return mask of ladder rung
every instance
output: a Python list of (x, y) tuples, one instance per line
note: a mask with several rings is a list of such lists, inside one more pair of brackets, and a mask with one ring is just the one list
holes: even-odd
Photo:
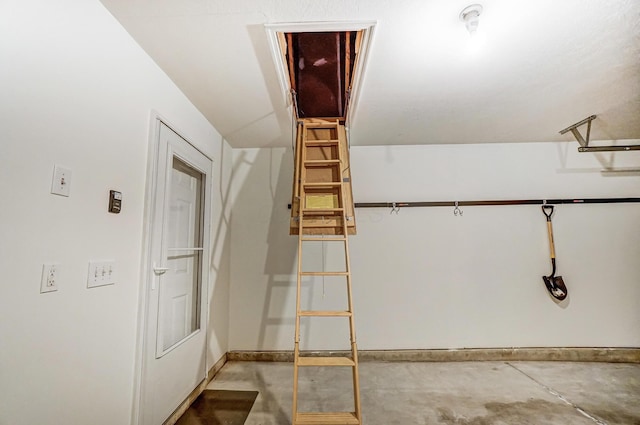
[(308, 182), (302, 183), (303, 186), (308, 187), (338, 187), (342, 185), (342, 182), (339, 182), (333, 181), (331, 182)]
[(332, 128), (338, 128), (339, 124), (340, 123), (334, 122), (329, 122), (321, 123), (315, 122), (317, 123), (306, 123), (304, 124), (305, 128), (314, 128), (312, 129), (325, 128), (329, 129)]
[(335, 145), (339, 143), (339, 139), (326, 139), (322, 140), (304, 140), (305, 145)]
[[(337, 221), (342, 217), (338, 216), (330, 216), (326, 215), (328, 216), (324, 216), (324, 221), (321, 221), (319, 217), (305, 216), (303, 225), (305, 229), (319, 228), (334, 228), (339, 229), (343, 227), (343, 224)], [(344, 233), (339, 233), (337, 234), (333, 233), (332, 235), (341, 235)]]
[(357, 425), (361, 423), (353, 412), (324, 412), (312, 413), (296, 413), (294, 425), (321, 425), (325, 424), (348, 425)]
[(339, 271), (325, 271), (321, 272), (300, 272), (300, 275), (305, 276), (345, 276), (349, 275), (349, 273), (345, 271), (337, 272)]
[(304, 164), (309, 165), (337, 165), (341, 163), (341, 160), (337, 159), (323, 159), (321, 160), (306, 160), (305, 159)]
[[(334, 222), (342, 219), (344, 216), (342, 212), (330, 211), (323, 209), (319, 209), (316, 211), (308, 211), (299, 216), (304, 219), (305, 227), (309, 225), (308, 223), (314, 223), (318, 225), (326, 224), (330, 221)], [(330, 227), (339, 226), (343, 225), (340, 223), (335, 224), (331, 224)], [(298, 222), (301, 220), (297, 220)]]
[[(343, 228), (343, 224), (339, 222), (340, 216), (324, 216), (324, 222), (317, 218), (313, 218), (309, 216), (305, 216), (303, 226), (306, 229), (312, 229), (316, 228), (320, 229), (324, 228), (339, 229)], [(333, 233), (328, 235), (343, 235), (343, 233)], [(306, 234), (312, 235), (312, 233), (308, 233)]]
[(300, 311), (299, 314), (300, 316), (309, 317), (315, 316), (322, 317), (351, 317), (351, 311), (326, 311), (310, 310), (305, 311)]
[(344, 208), (304, 208), (301, 210), (304, 214), (305, 212), (310, 213), (331, 212), (339, 212), (344, 211)]
[[(310, 235), (318, 234), (335, 235), (342, 235), (342, 233), (335, 233), (341, 231), (343, 227), (342, 224), (328, 224), (324, 225), (311, 223), (309, 224), (304, 224), (304, 230), (303, 234)], [(329, 231), (334, 233), (316, 233), (318, 232), (322, 232), (324, 231)]]
[(351, 358), (345, 357), (298, 357), (298, 366), (351, 366), (351, 367), (355, 366), (355, 362)]
[[(337, 224), (326, 223), (328, 224), (317, 224), (312, 222), (310, 223), (305, 223), (304, 225), (304, 229), (307, 230), (316, 230), (320, 231), (326, 229), (337, 230), (341, 230), (343, 226), (342, 225), (342, 224), (335, 223)], [(343, 234), (341, 233), (329, 233), (332, 234)], [(314, 234), (312, 233), (302, 233), (305, 234)]]
[(304, 237), (303, 236), (302, 241), (328, 241), (332, 242), (341, 241), (345, 241), (348, 239), (344, 237), (338, 238), (324, 238), (314, 237), (312, 238)]

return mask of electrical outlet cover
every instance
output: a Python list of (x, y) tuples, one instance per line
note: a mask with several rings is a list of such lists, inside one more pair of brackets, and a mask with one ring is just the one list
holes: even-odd
[(42, 270), (41, 283), (40, 292), (44, 293), (56, 291), (58, 290), (59, 269), (59, 264), (55, 263), (44, 263)]

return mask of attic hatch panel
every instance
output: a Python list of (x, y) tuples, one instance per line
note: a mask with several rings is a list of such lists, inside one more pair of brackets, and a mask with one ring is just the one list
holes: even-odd
[(347, 32), (309, 32), (287, 33), (287, 58), (291, 87), (295, 91), (297, 114), (298, 118), (336, 118), (345, 119), (347, 110), (348, 98), (356, 55), (356, 43), (358, 32), (349, 31)]

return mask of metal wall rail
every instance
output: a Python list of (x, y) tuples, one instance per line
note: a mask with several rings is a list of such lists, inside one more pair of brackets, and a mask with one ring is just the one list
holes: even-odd
[(389, 208), (412, 207), (437, 207), (488, 206), (515, 205), (571, 204), (589, 204), (618, 203), (633, 203), (640, 202), (640, 198), (636, 197), (630, 197), (626, 198), (588, 198), (566, 199), (539, 199), (517, 200), (485, 200), (463, 201), (437, 201), (415, 202), (368, 202), (355, 203), (355, 208)]

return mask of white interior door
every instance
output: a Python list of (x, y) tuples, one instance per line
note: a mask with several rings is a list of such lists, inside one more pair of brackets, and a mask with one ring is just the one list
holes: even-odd
[(209, 237), (210, 208), (209, 204), (211, 161), (204, 155), (164, 124), (159, 123), (159, 137), (154, 178), (155, 182), (149, 252), (150, 281), (148, 287), (144, 344), (143, 377), (141, 396), (140, 423), (146, 425), (160, 425), (206, 376), (206, 328)]

